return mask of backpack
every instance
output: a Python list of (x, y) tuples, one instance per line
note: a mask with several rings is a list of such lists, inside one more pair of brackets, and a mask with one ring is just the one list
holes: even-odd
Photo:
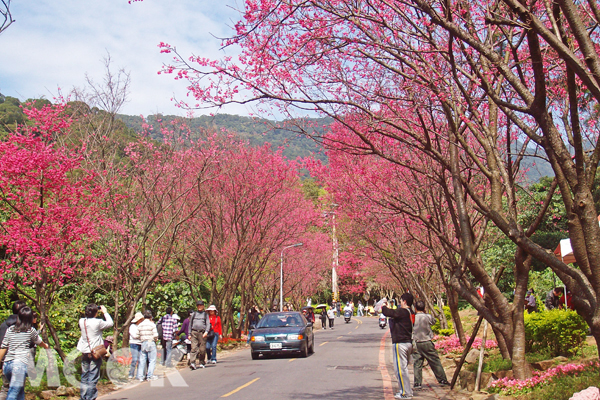
[(162, 318), (156, 325), (156, 327), (158, 335), (158, 339), (162, 341), (163, 339), (163, 335)]

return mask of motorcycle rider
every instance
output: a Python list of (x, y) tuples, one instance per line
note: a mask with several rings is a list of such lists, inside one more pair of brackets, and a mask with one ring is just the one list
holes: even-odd
[(381, 329), (385, 328), (387, 324), (387, 319), (381, 312), (379, 315), (379, 325)]
[(348, 322), (349, 322), (353, 313), (353, 306), (352, 308), (349, 302), (348, 302), (344, 308), (344, 317), (347, 323)]

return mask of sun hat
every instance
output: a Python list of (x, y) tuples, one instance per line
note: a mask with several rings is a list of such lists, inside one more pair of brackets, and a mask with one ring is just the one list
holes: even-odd
[(217, 309), (215, 305), (210, 305), (207, 309), (207, 311), (217, 311)]
[(142, 313), (141, 312), (137, 312), (134, 317), (132, 321), (132, 323), (136, 323), (142, 319), (144, 319), (144, 317)]

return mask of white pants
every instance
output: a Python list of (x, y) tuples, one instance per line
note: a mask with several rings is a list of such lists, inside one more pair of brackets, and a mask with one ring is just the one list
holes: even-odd
[(412, 343), (393, 343), (393, 357), (395, 370), (399, 385), (399, 391), (402, 395), (411, 396), (413, 395), (412, 387), (410, 382), (408, 365), (412, 357)]

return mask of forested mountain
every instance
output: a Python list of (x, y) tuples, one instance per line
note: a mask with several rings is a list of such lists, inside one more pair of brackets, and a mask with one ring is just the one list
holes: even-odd
[[(158, 139), (162, 138), (160, 126), (170, 127), (174, 121), (182, 121), (188, 126), (193, 135), (198, 135), (202, 132), (208, 133), (224, 131), (239, 135), (241, 139), (247, 141), (254, 146), (258, 146), (268, 142), (275, 149), (283, 146), (283, 154), (289, 159), (312, 156), (321, 160), (326, 160), (322, 146), (311, 139), (299, 134), (296, 127), (286, 128), (284, 123), (262, 119), (226, 114), (219, 114), (212, 116), (202, 116), (194, 118), (184, 118), (175, 116), (151, 115), (144, 120), (140, 117), (119, 114), (117, 118), (123, 121), (125, 125), (139, 133), (144, 132), (143, 124), (150, 125), (150, 133), (153, 138)], [(330, 122), (326, 119), (308, 119), (301, 121), (303, 128), (310, 132), (322, 132), (325, 126)], [(295, 125), (300, 121), (294, 121)]]
[[(283, 153), (289, 160), (298, 157), (306, 157), (312, 155), (321, 160), (326, 161), (323, 147), (310, 139), (282, 126), (282, 123), (268, 120), (228, 114), (219, 114), (212, 116), (204, 116), (188, 119), (183, 119), (193, 132), (225, 130), (239, 135), (243, 139), (256, 146), (268, 142), (275, 148), (284, 147)], [(536, 183), (544, 176), (554, 176), (554, 172), (548, 162), (542, 158), (543, 154), (536, 155), (532, 149), (521, 163), (521, 170), (525, 171), (525, 179), (527, 183)], [(139, 116), (117, 115), (128, 127), (133, 129), (138, 133), (142, 132), (142, 125), (145, 123), (151, 126), (151, 135), (157, 139), (161, 137), (159, 119), (164, 126), (169, 126), (173, 121), (182, 119), (181, 117), (158, 115), (149, 115), (145, 121)], [(307, 124), (320, 126), (320, 132), (331, 120), (323, 119), (306, 120)], [(521, 148), (518, 142), (516, 148)]]
[[(242, 140), (248, 141), (251, 145), (258, 146), (268, 142), (275, 148), (283, 147), (283, 154), (289, 159), (312, 156), (323, 161), (327, 160), (322, 146), (311, 139), (297, 133), (297, 128), (286, 128), (284, 123), (268, 120), (228, 114), (219, 114), (212, 116), (202, 116), (194, 118), (184, 118), (175, 116), (151, 115), (143, 119), (139, 116), (133, 116), (120, 114), (116, 117), (136, 133), (142, 133), (144, 124), (148, 124), (151, 136), (156, 139), (162, 139), (160, 125), (170, 127), (174, 121), (182, 121), (188, 126), (193, 134), (198, 135), (202, 132), (207, 133), (224, 131), (239, 135)], [(27, 118), (24, 114), (22, 108), (33, 99), (22, 102), (15, 98), (9, 96), (5, 97), (0, 94), (0, 136), (9, 131), (14, 130), (16, 126), (27, 122)], [(539, 181), (541, 177), (554, 175), (549, 163), (543, 159), (544, 154), (535, 155), (533, 149), (523, 160), (521, 164), (521, 170), (525, 172), (526, 183), (534, 183)], [(326, 118), (320, 119), (309, 119), (301, 121), (306, 130), (322, 132), (331, 121)], [(47, 99), (37, 99), (34, 107), (40, 107), (50, 103)]]

